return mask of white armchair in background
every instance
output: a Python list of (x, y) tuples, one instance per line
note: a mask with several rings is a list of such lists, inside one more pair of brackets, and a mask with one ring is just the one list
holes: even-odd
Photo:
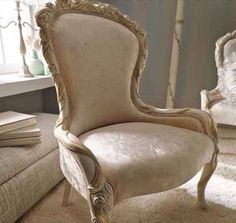
[(206, 204), (204, 194), (207, 183), (216, 168), (218, 151), (217, 142), (217, 133), (212, 119), (207, 113), (194, 109), (163, 110), (147, 105), (141, 101), (138, 91), (140, 78), (144, 68), (147, 56), (146, 34), (135, 22), (111, 5), (85, 0), (78, 1), (58, 0), (54, 4), (48, 3), (45, 8), (39, 11), (36, 17), (37, 23), (41, 29), (40, 34), (42, 40), (43, 52), (48, 63), (56, 86), (60, 111), (60, 116), (54, 131), (59, 143), (61, 168), (70, 185), (66, 187), (65, 200), (67, 202), (71, 184), (88, 202), (93, 223), (110, 223), (111, 208), (120, 201), (130, 197), (165, 191), (179, 186), (189, 180), (204, 166), (198, 186), (198, 202), (200, 207), (205, 208)]
[(228, 151), (236, 152), (236, 29), (233, 33), (228, 33), (222, 37), (216, 42), (215, 59), (217, 68), (218, 80), (218, 84), (216, 88), (210, 91), (204, 90), (201, 93), (201, 106), (202, 110), (206, 111), (211, 114), (214, 120), (218, 126), (219, 135), (221, 139), (219, 145), (224, 142), (224, 148)]

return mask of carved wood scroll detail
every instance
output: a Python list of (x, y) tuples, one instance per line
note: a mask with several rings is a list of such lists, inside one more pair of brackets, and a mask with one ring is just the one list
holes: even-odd
[[(80, 142), (78, 138), (71, 140), (71, 138), (75, 138), (68, 130), (69, 122), (69, 102), (66, 88), (55, 57), (53, 50), (51, 30), (56, 19), (63, 14), (70, 12), (95, 15), (109, 19), (123, 25), (133, 32), (139, 41), (139, 55), (132, 77), (130, 93), (131, 91), (131, 98), (134, 104), (139, 110), (147, 115), (168, 118), (175, 118), (180, 116), (189, 117), (196, 119), (200, 122), (206, 134), (207, 134), (214, 140), (215, 144), (217, 140), (217, 134), (214, 128), (214, 124), (209, 116), (202, 116), (200, 113), (190, 109), (166, 110), (162, 110), (152, 106), (147, 105), (141, 100), (138, 92), (141, 75), (145, 67), (148, 51), (147, 49), (146, 34), (137, 23), (131, 20), (128, 16), (123, 14), (116, 8), (108, 4), (100, 3), (92, 1), (82, 0), (58, 0), (53, 3), (47, 3), (44, 8), (39, 11), (36, 16), (37, 23), (40, 28), (40, 35), (43, 52), (43, 54), (49, 66), (56, 88), (60, 114), (55, 129), (55, 134), (60, 142), (68, 149), (75, 152), (79, 155), (82, 154), (93, 160), (95, 167), (95, 171), (93, 179), (88, 182), (88, 195), (87, 200), (89, 201), (92, 218), (92, 223), (105, 223), (109, 222), (109, 214), (114, 202), (112, 187), (110, 183), (104, 178), (100, 165), (93, 153)], [(86, 170), (82, 170), (84, 172), (86, 180)], [(204, 125), (207, 120), (208, 125)]]

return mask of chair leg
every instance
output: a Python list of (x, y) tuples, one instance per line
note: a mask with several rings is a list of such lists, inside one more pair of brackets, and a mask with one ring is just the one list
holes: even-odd
[(108, 183), (106, 181), (102, 188), (98, 191), (96, 189), (92, 188), (90, 188), (90, 199), (89, 203), (91, 216), (91, 223), (111, 223), (111, 210), (113, 206), (114, 200), (113, 195), (113, 191), (111, 185)]
[(217, 164), (217, 153), (215, 153), (210, 163), (208, 163), (204, 166), (200, 179), (198, 183), (198, 205), (201, 209), (205, 210), (207, 207), (207, 203), (205, 199), (205, 191), (207, 184), (209, 180), (213, 174), (216, 168)]
[(65, 182), (64, 195), (63, 196), (62, 207), (64, 207), (68, 205), (71, 191), (71, 187), (70, 183), (66, 180)]

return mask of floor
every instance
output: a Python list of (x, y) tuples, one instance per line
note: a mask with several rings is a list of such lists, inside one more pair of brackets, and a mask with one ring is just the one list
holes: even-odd
[[(232, 151), (224, 151), (219, 157), (219, 163), (216, 172), (209, 182), (206, 193), (209, 204), (209, 209), (206, 211), (202, 211), (196, 208), (196, 184), (199, 178), (199, 174), (190, 181), (177, 189), (162, 193), (128, 199), (124, 201), (115, 207), (112, 214), (112, 223), (187, 223), (236, 223), (236, 152), (232, 153)], [(73, 191), (71, 200), (69, 206), (63, 208), (61, 205), (64, 181), (56, 187), (42, 200), (19, 220), (17, 223), (90, 223), (88, 207), (86, 201), (77, 193)]]

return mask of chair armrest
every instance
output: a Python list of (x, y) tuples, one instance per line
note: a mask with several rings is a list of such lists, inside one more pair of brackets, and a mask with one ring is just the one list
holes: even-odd
[(101, 182), (103, 178), (102, 170), (98, 161), (92, 152), (82, 143), (81, 142), (78, 137), (77, 137), (67, 130), (63, 130), (60, 124), (59, 126), (55, 128), (54, 132), (55, 136), (60, 144), (60, 143), (67, 149), (74, 153), (75, 153), (77, 160), (78, 164), (82, 170), (87, 180), (87, 184), (90, 186), (97, 187)]
[(147, 106), (142, 106), (141, 110), (145, 113), (149, 115), (145, 117), (145, 121), (151, 121), (156, 123), (168, 125), (187, 129), (199, 132), (204, 134), (208, 136), (213, 140), (215, 144), (218, 142), (218, 135), (216, 127), (213, 120), (209, 114), (198, 109), (185, 108), (183, 109), (161, 109), (151, 106), (145, 105)]
[(209, 109), (215, 104), (220, 101), (225, 99), (221, 94), (221, 93), (218, 88), (216, 88), (210, 91), (204, 90), (201, 91), (201, 108), (204, 112), (205, 111), (210, 114), (210, 110)]

